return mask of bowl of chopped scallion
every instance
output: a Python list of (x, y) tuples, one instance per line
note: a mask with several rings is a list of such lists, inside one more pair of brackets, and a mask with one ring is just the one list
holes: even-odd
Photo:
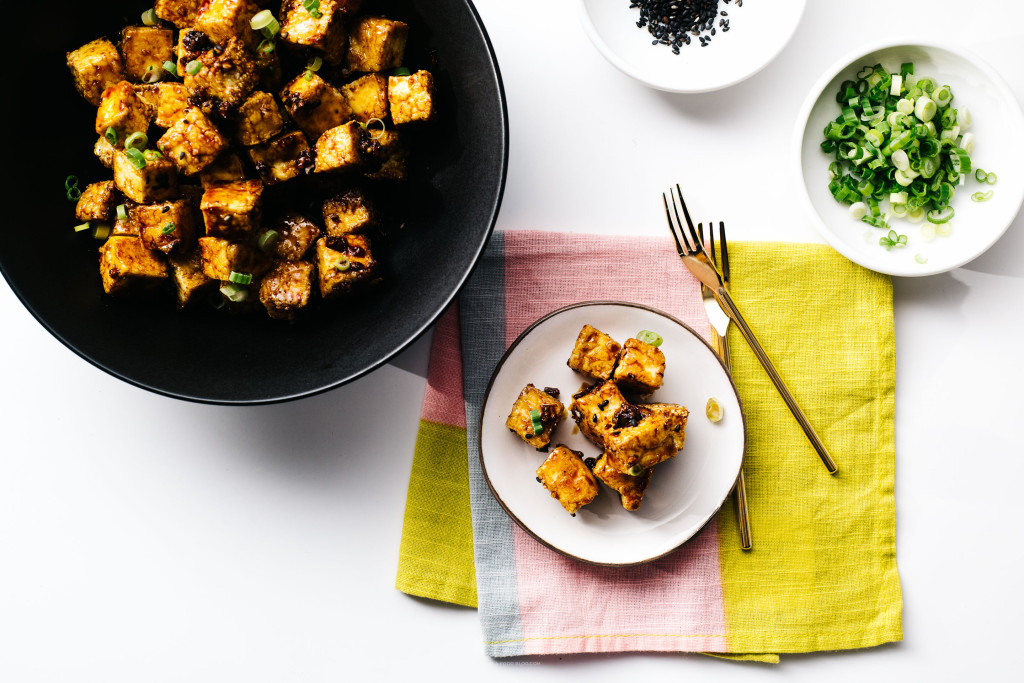
[(1011, 225), (1024, 200), (1024, 115), (1012, 91), (993, 68), (961, 50), (923, 42), (876, 45), (844, 58), (826, 72), (812, 89), (798, 120), (796, 147), (803, 195), (824, 238), (846, 257), (872, 270), (893, 275), (920, 276), (945, 272), (971, 261), (995, 243)]

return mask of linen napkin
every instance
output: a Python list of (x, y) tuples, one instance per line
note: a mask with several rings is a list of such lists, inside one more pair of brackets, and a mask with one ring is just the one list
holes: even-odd
[(489, 376), (506, 347), (535, 319), (566, 304), (584, 299), (616, 299), (643, 302), (677, 317), (706, 335), (708, 328), (697, 283), (682, 266), (669, 240), (518, 231), (496, 234), (458, 303), (437, 324), (407, 503), (396, 588), (410, 594), (479, 607), (486, 653), (496, 656), (626, 651), (679, 651), (776, 661), (778, 653), (860, 648), (902, 639), (902, 603), (895, 559), (894, 446), (895, 353), (891, 280), (854, 265), (825, 245), (735, 242), (730, 247), (734, 298), (836, 460), (840, 472), (830, 477), (758, 362), (734, 328), (730, 333), (734, 377), (745, 409), (748, 432), (745, 466), (754, 549), (741, 552), (731, 499), (705, 529), (676, 552), (653, 563), (631, 568), (596, 568), (570, 560), (542, 546), (515, 525), (492, 497), (481, 474), (476, 444), (479, 410)]

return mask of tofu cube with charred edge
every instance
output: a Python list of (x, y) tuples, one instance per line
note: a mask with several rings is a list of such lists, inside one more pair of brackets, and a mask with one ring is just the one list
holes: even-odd
[(115, 149), (113, 156), (114, 183), (119, 191), (134, 202), (142, 204), (165, 201), (175, 198), (177, 191), (177, 174), (174, 165), (166, 158), (153, 155), (141, 168), (136, 168), (123, 149)]
[(407, 152), (400, 139), (398, 131), (392, 128), (381, 131), (375, 129), (371, 133), (363, 135), (361, 148), (364, 156), (364, 162), (367, 168), (365, 173), (366, 177), (375, 180), (405, 180), (407, 176)]
[(97, 39), (67, 54), (67, 64), (72, 73), (76, 89), (92, 106), (100, 106), (104, 90), (124, 80), (125, 75), (122, 59), (117, 49), (108, 39)]
[(157, 16), (162, 19), (170, 22), (181, 28), (193, 27), (199, 14), (199, 9), (204, 0), (155, 0), (154, 9)]
[(139, 84), (133, 84), (133, 89), (136, 95), (144, 104), (146, 108), (146, 116), (149, 121), (153, 121), (156, 115), (159, 101), (158, 83), (143, 83)]
[(207, 100), (212, 99), (231, 105), (237, 105), (244, 101), (260, 81), (255, 61), (241, 41), (235, 38), (229, 39), (200, 54), (196, 59), (202, 66), (194, 73), (190, 73), (186, 67), (183, 72), (185, 85), (193, 95)]
[(237, 154), (229, 151), (222, 154), (199, 174), (202, 187), (204, 191), (210, 187), (216, 185), (241, 181), (245, 180), (245, 173), (242, 160)]
[(177, 167), (184, 175), (195, 175), (214, 162), (219, 155), (228, 147), (228, 141), (203, 112), (194, 107), (189, 107), (184, 113), (157, 141), (157, 146)]
[(102, 165), (108, 168), (112, 168), (116, 149), (105, 136), (101, 135), (98, 139), (94, 146), (94, 153)]
[[(550, 443), (552, 433), (560, 422), (565, 418), (565, 407), (558, 398), (537, 388), (532, 383), (525, 386), (517, 398), (506, 421), (506, 427), (536, 449), (545, 451)], [(540, 431), (534, 431), (534, 420), (531, 414), (535, 409), (539, 414)]]
[(212, 279), (222, 281), (230, 281), (231, 271), (252, 275), (254, 280), (269, 270), (272, 265), (272, 259), (249, 243), (237, 243), (215, 237), (205, 236), (198, 239), (200, 249), (203, 273)]
[(356, 168), (362, 164), (362, 154), (360, 150), (360, 143), (362, 136), (362, 131), (358, 123), (354, 121), (334, 127), (323, 133), (316, 143), (316, 149), (315, 172), (322, 172), (336, 171)]
[(252, 146), (265, 143), (281, 132), (284, 122), (276, 101), (271, 93), (256, 91), (240, 106), (237, 127), (237, 135), (240, 142), (245, 146)]
[(610, 380), (584, 388), (572, 396), (573, 400), (570, 406), (570, 412), (584, 436), (600, 447), (604, 448), (607, 435), (614, 429), (616, 414), (625, 406), (629, 405), (616, 384)]
[(387, 92), (393, 124), (401, 125), (419, 121), (430, 121), (435, 115), (433, 77), (429, 71), (421, 70), (407, 76), (389, 76), (388, 81), (388, 87)]
[(95, 130), (98, 134), (105, 135), (109, 127), (113, 129), (117, 137), (116, 147), (122, 147), (126, 138), (136, 132), (146, 133), (150, 122), (150, 109), (142, 99), (138, 97), (132, 85), (125, 80), (105, 89), (96, 116)]
[(141, 239), (147, 249), (155, 250), (168, 254), (175, 251), (185, 251), (193, 247), (195, 236), (195, 223), (193, 206), (186, 200), (181, 199), (157, 204), (139, 205), (134, 207), (132, 216), (138, 225)]
[(116, 187), (112, 180), (89, 184), (82, 193), (76, 206), (76, 218), (80, 221), (108, 221), (113, 217), (117, 203)]
[(260, 7), (252, 0), (205, 0), (200, 3), (198, 14), (194, 24), (194, 28), (204, 33), (217, 43), (223, 43), (234, 37), (240, 37), (249, 45), (255, 46), (257, 34), (252, 30), (250, 23), (253, 16), (260, 11)]
[(316, 250), (320, 290), (321, 296), (325, 299), (342, 297), (352, 292), (361, 285), (370, 283), (377, 278), (378, 265), (370, 249), (370, 239), (363, 235), (351, 234), (336, 238), (321, 238), (317, 241)]
[(619, 493), (622, 507), (629, 511), (634, 511), (640, 508), (644, 494), (650, 482), (652, 470), (648, 469), (642, 470), (636, 477), (619, 471), (610, 464), (606, 455), (602, 455), (596, 462), (593, 469), (594, 475), (605, 484)]
[(646, 469), (675, 456), (683, 447), (685, 442), (685, 427), (689, 411), (683, 406), (665, 404), (625, 405), (616, 416), (614, 428), (605, 439), (606, 456), (610, 465), (621, 472), (627, 473), (634, 467)]
[(326, 229), (328, 235), (334, 237), (349, 233), (361, 233), (369, 231), (379, 226), (379, 222), (376, 209), (364, 192), (358, 188), (352, 188), (325, 201), (323, 208), (323, 216)]
[(264, 145), (253, 146), (249, 150), (249, 155), (257, 171), (265, 183), (272, 184), (288, 181), (314, 168), (313, 152), (307, 142), (305, 135), (300, 131), (292, 131), (284, 134)]
[(198, 249), (193, 249), (183, 253), (181, 252), (169, 255), (168, 260), (171, 271), (171, 278), (175, 286), (178, 308), (182, 309), (198, 299), (202, 293), (212, 291), (214, 286), (218, 281), (211, 278), (203, 272), (201, 255)]
[(375, 118), (383, 120), (388, 116), (388, 80), (380, 74), (372, 73), (363, 76), (343, 86), (341, 91), (351, 111), (351, 116), (358, 121), (365, 123)]
[(342, 93), (318, 75), (312, 72), (308, 79), (306, 74), (301, 74), (288, 83), (281, 94), (281, 99), (287, 112), (309, 139), (314, 141), (326, 131), (344, 123), (351, 118), (350, 110)]
[(568, 367), (596, 379), (606, 380), (611, 378), (622, 346), (611, 337), (586, 323), (578, 336), (573, 349), (567, 363)]
[(364, 17), (353, 24), (349, 37), (349, 47), (347, 55), (347, 66), (351, 71), (364, 72), (376, 72), (399, 67), (403, 59), (408, 33), (408, 26), (404, 22), (392, 20), (382, 17)]
[(111, 236), (100, 249), (100, 269), (104, 290), (107, 294), (121, 294), (151, 288), (167, 281), (169, 273), (166, 263), (154, 252), (145, 248), (140, 238), (128, 236)]
[(596, 478), (583, 461), (581, 453), (572, 450), (563, 445), (557, 445), (536, 472), (537, 479), (565, 509), (574, 517), (580, 508), (592, 502), (598, 494), (599, 490)]
[(162, 128), (169, 128), (183, 116), (188, 106), (189, 91), (182, 83), (160, 83), (156, 86), (156, 105), (154, 121), (155, 125)]
[(262, 204), (263, 184), (258, 179), (238, 182), (214, 185), (205, 190), (200, 204), (207, 235), (241, 241), (254, 236), (259, 229), (262, 215)]
[(629, 338), (624, 343), (612, 378), (626, 391), (648, 394), (662, 387), (665, 369), (665, 355), (659, 348), (633, 338)]
[(174, 61), (174, 34), (173, 30), (156, 26), (128, 26), (122, 29), (121, 46), (125, 71), (128, 78), (136, 81), (151, 83), (171, 75), (162, 67), (166, 61)]
[(269, 316), (276, 319), (292, 319), (310, 303), (314, 274), (314, 265), (303, 261), (280, 261), (264, 276), (259, 289), (259, 300), (266, 309)]
[(319, 227), (301, 214), (289, 212), (269, 226), (268, 230), (274, 230), (278, 236), (277, 240), (267, 249), (275, 258), (290, 261), (298, 261), (304, 259), (321, 236), (321, 231)]
[(284, 0), (281, 9), (282, 16), (280, 37), (282, 41), (298, 46), (315, 48), (323, 52), (325, 58), (328, 63), (337, 64), (341, 62), (345, 54), (347, 35), (344, 19), (345, 15), (344, 7), (350, 3), (333, 0), (320, 0), (318, 16), (314, 16), (304, 6), (305, 0)]

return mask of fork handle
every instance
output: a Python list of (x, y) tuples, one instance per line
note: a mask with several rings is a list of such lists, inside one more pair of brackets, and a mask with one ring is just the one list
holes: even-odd
[(784, 382), (735, 304), (727, 290), (723, 287), (719, 287), (716, 293), (726, 312), (732, 320), (736, 323), (738, 328), (799, 424), (829, 472), (833, 474), (837, 471), (837, 466)]

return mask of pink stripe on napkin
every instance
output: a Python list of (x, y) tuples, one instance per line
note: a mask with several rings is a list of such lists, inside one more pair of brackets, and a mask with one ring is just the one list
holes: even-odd
[[(466, 420), (463, 390), (462, 360), (460, 353), (440, 353), (432, 350), (427, 384), (421, 417), (425, 420), (466, 429)], [(461, 341), (458, 308), (457, 302), (451, 305), (439, 319), (435, 327), (432, 349), (461, 349)]]

